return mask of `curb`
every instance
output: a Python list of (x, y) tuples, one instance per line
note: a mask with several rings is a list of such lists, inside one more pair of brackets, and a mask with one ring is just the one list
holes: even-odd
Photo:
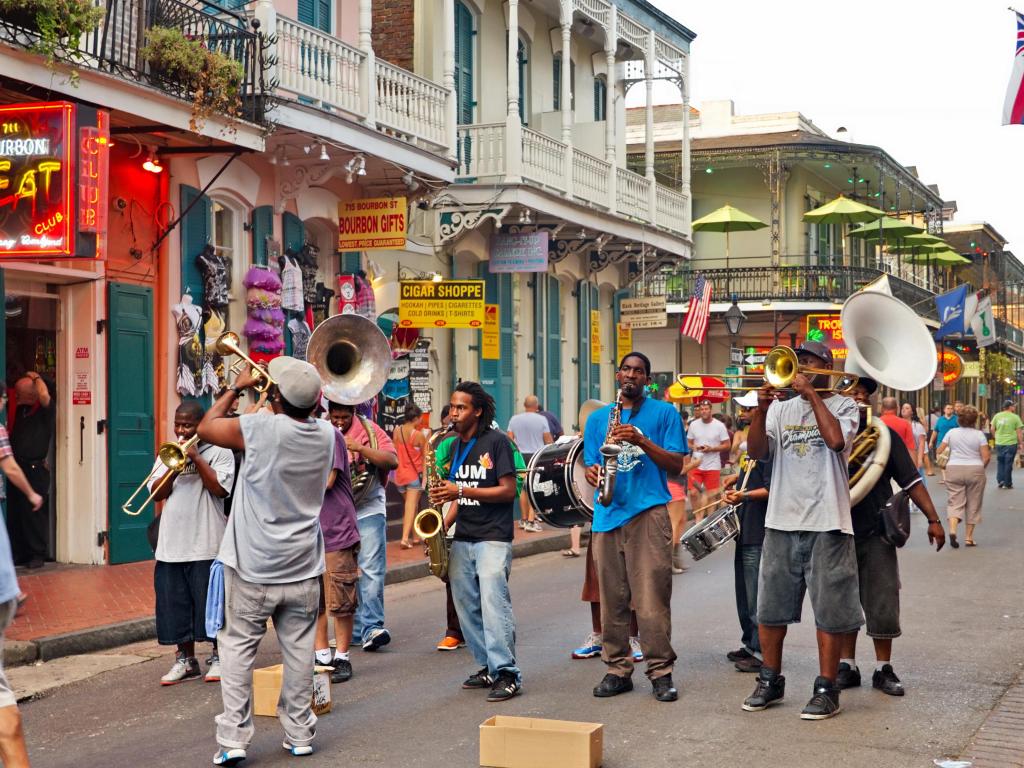
[[(100, 651), (136, 642), (156, 639), (155, 617), (138, 619), (25, 641), (6, 640), (3, 644), (3, 664), (4, 668), (48, 661), (62, 657)], [(570, 537), (567, 533), (514, 543), (512, 558), (521, 558), (569, 547)], [(425, 563), (410, 563), (387, 570), (385, 578), (385, 585), (396, 584), (431, 577)]]

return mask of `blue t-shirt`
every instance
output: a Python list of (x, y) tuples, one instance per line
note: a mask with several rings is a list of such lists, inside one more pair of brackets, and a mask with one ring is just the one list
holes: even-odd
[[(624, 443), (618, 458), (614, 493), (611, 505), (606, 507), (596, 500), (592, 530), (596, 532), (605, 532), (617, 529), (642, 512), (654, 506), (667, 503), (670, 499), (665, 471), (661, 469), (639, 447)], [(679, 414), (671, 404), (646, 397), (634, 422), (631, 409), (622, 409), (621, 423), (634, 425), (642, 434), (667, 451), (683, 454), (687, 451)], [(591, 414), (585, 427), (584, 462), (586, 466), (603, 464), (599, 449), (606, 439), (608, 421), (612, 406), (608, 405)]]
[(955, 413), (952, 417), (948, 418), (944, 416), (939, 417), (935, 422), (936, 440), (936, 448), (941, 444), (946, 434), (949, 430), (958, 426), (958, 421)]
[[(0, 524), (0, 604), (4, 603), (17, 597), (20, 591), (17, 581), (12, 552), (7, 532), (6, 526)], [(0, 496), (2, 496), (2, 490), (0, 490)], [(0, 483), (4, 482), (0, 478)]]

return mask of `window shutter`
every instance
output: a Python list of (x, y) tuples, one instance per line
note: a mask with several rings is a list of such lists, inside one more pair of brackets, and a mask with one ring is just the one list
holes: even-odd
[(362, 252), (358, 251), (351, 251), (341, 253), (341, 272), (344, 274), (355, 274), (362, 269)]
[(251, 223), (251, 228), (253, 240), (253, 265), (267, 266), (268, 260), (267, 238), (273, 235), (273, 206), (267, 205), (255, 208), (252, 212)]
[(316, 8), (317, 12), (316, 25), (317, 28), (327, 33), (331, 33), (331, 2), (328, 0), (316, 0)]
[(590, 397), (590, 374), (591, 370), (590, 361), (589, 326), (589, 303), (590, 295), (587, 283), (580, 280), (576, 285), (578, 334), (577, 344), (578, 398), (578, 404), (581, 404)]
[(546, 384), (545, 373), (546, 327), (545, 329), (547, 276), (543, 274), (533, 274), (533, 313), (534, 335), (534, 393), (541, 397), (546, 407), (550, 410), (554, 410), (553, 404), (547, 402), (545, 391)]
[[(590, 391), (590, 397), (596, 399), (601, 399), (600, 367), (600, 363), (590, 363), (591, 368)], [(590, 285), (590, 301), (589, 308), (591, 311), (596, 310), (600, 311), (599, 292), (597, 285)], [(589, 332), (590, 326), (588, 313), (588, 340), (590, 339)]]
[(191, 294), (194, 304), (201, 305), (203, 301), (203, 284), (201, 274), (196, 263), (196, 258), (210, 241), (212, 234), (211, 226), (212, 206), (210, 199), (191, 186), (180, 185), (180, 210), (186, 210), (198, 197), (198, 200), (182, 219), (180, 240), (181, 284), (183, 294), (187, 291)]
[(570, 57), (570, 111), (575, 111), (575, 100), (576, 92), (575, 83), (576, 79), (575, 74), (575, 63)]
[(538, 279), (546, 280), (547, 306), (547, 355), (546, 392), (543, 400), (546, 408), (556, 414), (560, 420), (564, 420), (561, 383), (562, 355), (560, 301), (560, 284), (557, 278), (550, 276), (545, 277), (538, 275)]
[(457, 120), (459, 124), (472, 124), (475, 105), (474, 97), (473, 15), (462, 2), (455, 2), (455, 70), (457, 109)]
[(525, 45), (521, 39), (518, 41), (517, 58), (519, 73), (519, 112), (522, 125), (528, 125), (527, 107), (526, 100), (526, 92), (527, 58)]
[(495, 396), (498, 422), (504, 430), (514, 412), (516, 353), (515, 347), (513, 291), (512, 281), (519, 276), (504, 272), (498, 276), (499, 298), (499, 323), (501, 351), (499, 393)]
[(289, 212), (285, 212), (282, 216), (282, 222), (284, 246), (285, 250), (290, 249), (297, 254), (305, 244), (305, 236), (304, 225), (301, 219), (297, 216)]
[(297, 15), (300, 23), (316, 27), (316, 11), (315, 4), (316, 0), (298, 0)]
[(604, 121), (606, 118), (607, 95), (605, 78), (600, 77), (595, 77), (593, 86), (594, 98), (594, 122)]
[(561, 54), (559, 53), (554, 55), (553, 60), (553, 111), (560, 111), (561, 107)]

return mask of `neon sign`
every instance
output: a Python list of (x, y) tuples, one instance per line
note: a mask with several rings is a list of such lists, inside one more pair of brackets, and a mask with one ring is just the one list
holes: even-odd
[(955, 383), (960, 379), (964, 372), (964, 362), (962, 357), (957, 353), (948, 349), (943, 350), (937, 350), (937, 354), (939, 366), (939, 373), (945, 386), (949, 386)]
[(824, 341), (831, 351), (834, 360), (846, 360), (848, 351), (843, 336), (842, 322), (840, 314), (808, 314), (805, 318), (804, 339), (812, 329), (819, 329), (824, 336)]

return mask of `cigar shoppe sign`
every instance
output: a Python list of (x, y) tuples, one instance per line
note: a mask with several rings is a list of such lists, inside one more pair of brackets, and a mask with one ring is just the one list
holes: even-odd
[(106, 233), (109, 153), (109, 119), (107, 113), (67, 102), (39, 102), (0, 106), (0, 261), (10, 260), (79, 258), (92, 259), (100, 256)]

